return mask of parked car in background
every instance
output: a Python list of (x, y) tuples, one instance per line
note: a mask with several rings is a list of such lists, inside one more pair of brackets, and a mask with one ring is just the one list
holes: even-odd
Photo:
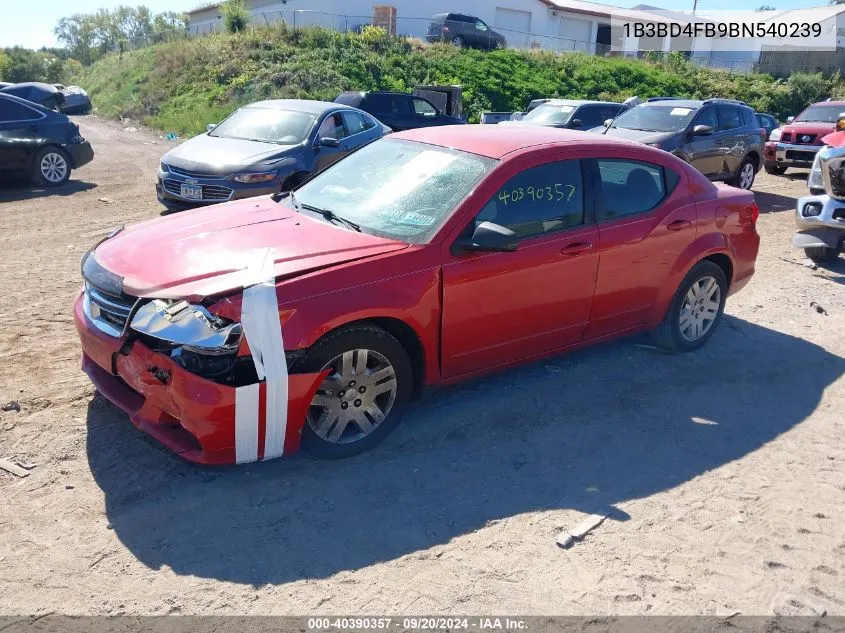
[(441, 13), (433, 16), (427, 31), (426, 38), (427, 42), (450, 42), (460, 47), (469, 47), (485, 49), (497, 49), (506, 48), (507, 44), (506, 38), (492, 29), (482, 20), (474, 16), (456, 13)]
[(92, 104), (90, 98), (85, 90), (78, 86), (65, 86), (61, 84), (54, 85), (64, 95), (64, 104), (62, 110), (65, 114), (87, 114), (91, 112), (92, 108)]
[[(84, 291), (75, 299), (73, 312), (82, 347), (82, 366), (100, 393), (128, 414), (132, 423), (190, 461), (213, 464), (242, 463), (283, 456), (302, 448), (320, 457), (342, 458), (373, 448), (396, 427), (406, 407), (427, 386), (461, 381), (614, 337), (652, 329), (657, 345), (683, 353), (703, 347), (718, 329), (727, 297), (743, 288), (753, 276), (760, 239), (756, 229), (758, 210), (752, 193), (714, 184), (676, 157), (644, 145), (548, 127), (480, 126), (417, 129), (384, 137), (343, 159), (290, 194), (218, 205), (203, 213), (166, 217), (127, 227), (92, 248), (83, 259)], [(260, 252), (265, 260), (253, 282), (245, 281), (244, 268)]]
[(66, 183), (72, 171), (93, 160), (93, 151), (89, 143), (82, 137), (78, 126), (64, 115), (12, 95), (0, 93), (0, 173), (5, 177), (26, 177), (38, 186), (53, 187)]
[(47, 108), (58, 112), (62, 112), (65, 99), (64, 95), (54, 86), (49, 84), (38, 82), (26, 82), (16, 84), (0, 89), (0, 94), (6, 94), (19, 97)]
[(534, 108), (517, 121), (502, 122), (509, 125), (539, 125), (539, 126), (586, 130), (600, 126), (605, 120), (614, 118), (628, 108), (621, 103), (581, 100), (551, 99)]
[(778, 128), (780, 124), (778, 122), (772, 115), (756, 112), (755, 117), (761, 128), (765, 130), (767, 140), (773, 131)]
[(365, 111), (386, 125), (394, 131), (400, 131), (424, 127), (464, 124), (463, 120), (444, 114), (429, 99), (405, 93), (380, 91), (364, 92), (350, 92), (343, 93), (336, 98), (334, 102)]
[(673, 153), (697, 169), (711, 180), (724, 180), (741, 189), (750, 189), (763, 161), (764, 133), (754, 116), (754, 110), (742, 102), (724, 99), (694, 100), (661, 99), (642, 103), (622, 114), (605, 129), (604, 135), (634, 140)]
[(773, 131), (765, 145), (764, 154), (764, 167), (767, 173), (778, 175), (784, 174), (789, 167), (810, 168), (818, 151), (823, 147), (822, 138), (834, 130), (839, 114), (845, 112), (845, 101), (827, 101), (811, 105), (795, 117), (788, 117), (787, 124)]
[(333, 103), (305, 100), (272, 100), (253, 103), (238, 110), (218, 124), (210, 124), (207, 132), (190, 139), (168, 152), (161, 159), (156, 188), (158, 202), (173, 210), (219, 203), (230, 200), (270, 194), (296, 187), (311, 175), (361, 147), (383, 136), (388, 129), (363, 111)]

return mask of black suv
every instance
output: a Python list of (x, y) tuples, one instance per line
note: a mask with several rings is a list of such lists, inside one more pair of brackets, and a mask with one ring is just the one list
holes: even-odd
[(455, 13), (434, 14), (427, 30), (426, 39), (429, 43), (440, 42), (451, 42), (457, 46), (461, 47), (465, 46), (486, 49), (497, 49), (506, 48), (507, 44), (505, 37), (494, 31), (482, 20), (473, 16)]
[(617, 117), (604, 132), (607, 136), (615, 136), (637, 141), (673, 153), (692, 165), (712, 180), (723, 180), (741, 189), (750, 189), (762, 164), (764, 139), (765, 134), (755, 116), (754, 110), (743, 102), (726, 99), (693, 100), (673, 99), (658, 99), (640, 104)]
[(399, 131), (425, 127), (462, 124), (466, 124), (462, 120), (442, 113), (428, 100), (421, 97), (405, 93), (373, 91), (375, 92), (344, 92), (336, 98), (334, 102), (358, 108), (370, 114), (395, 131)]

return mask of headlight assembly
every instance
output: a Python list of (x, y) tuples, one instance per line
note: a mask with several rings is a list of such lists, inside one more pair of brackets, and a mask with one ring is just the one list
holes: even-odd
[(204, 307), (190, 304), (185, 301), (171, 302), (160, 300), (152, 300), (139, 308), (131, 322), (131, 329), (156, 339), (180, 346), (187, 351), (210, 355), (222, 355), (236, 352), (241, 342), (242, 332), (241, 325), (211, 314)]
[(250, 173), (237, 174), (232, 177), (234, 181), (245, 184), (252, 184), (272, 181), (277, 175), (279, 171), (274, 171), (270, 172)]
[(780, 128), (775, 128), (771, 133), (768, 140), (776, 142), (776, 141), (780, 141), (782, 136), (782, 129)]

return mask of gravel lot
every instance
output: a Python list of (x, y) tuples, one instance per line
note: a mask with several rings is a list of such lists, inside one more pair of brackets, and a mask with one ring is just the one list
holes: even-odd
[[(749, 287), (728, 302), (728, 316), (708, 346), (694, 355), (670, 356), (648, 348), (646, 338), (629, 339), (428, 395), (389, 440), (374, 452), (343, 462), (322, 462), (302, 455), (246, 468), (202, 469), (188, 465), (131, 427), (125, 415), (99, 398), (78, 366), (79, 349), (69, 306), (80, 285), (79, 261), (83, 251), (115, 225), (159, 215), (153, 189), (157, 161), (171, 144), (144, 130), (129, 133), (117, 124), (85, 116), (79, 121), (97, 156), (60, 192), (2, 188), (0, 402), (20, 401), (21, 412), (0, 412), (0, 455), (38, 463), (26, 479), (0, 473), (0, 613), (17, 614), (524, 614), (845, 614), (845, 260), (812, 271), (790, 246), (794, 199), (806, 191), (802, 172), (790, 177), (757, 176), (762, 242), (757, 274)], [(612, 517), (569, 551), (556, 547), (556, 535), (596, 510)]]

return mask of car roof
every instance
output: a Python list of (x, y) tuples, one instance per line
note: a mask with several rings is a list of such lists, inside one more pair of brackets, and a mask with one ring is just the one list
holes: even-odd
[(835, 100), (837, 101), (826, 101), (818, 102), (811, 104), (812, 105), (807, 107), (810, 107), (816, 105), (826, 105), (845, 106), (845, 101), (839, 100)]
[(635, 107), (665, 107), (682, 108), (697, 109), (704, 105), (704, 100), (678, 99), (667, 99), (669, 100), (648, 101), (640, 104)]
[(387, 138), (413, 141), (446, 147), (495, 159), (500, 159), (510, 153), (530, 147), (557, 144), (614, 146), (634, 146), (642, 148), (641, 144), (626, 140), (608, 137), (586, 132), (536, 126), (456, 125), (421, 128), (395, 133)]
[(340, 104), (331, 102), (297, 99), (279, 99), (254, 102), (244, 107), (257, 107), (282, 110), (290, 110), (308, 113), (318, 115), (328, 110), (347, 109), (354, 110), (354, 108)]
[(540, 107), (543, 105), (570, 105), (574, 106), (589, 105), (623, 105), (623, 104), (616, 102), (590, 100), (564, 99), (552, 98), (537, 106)]

